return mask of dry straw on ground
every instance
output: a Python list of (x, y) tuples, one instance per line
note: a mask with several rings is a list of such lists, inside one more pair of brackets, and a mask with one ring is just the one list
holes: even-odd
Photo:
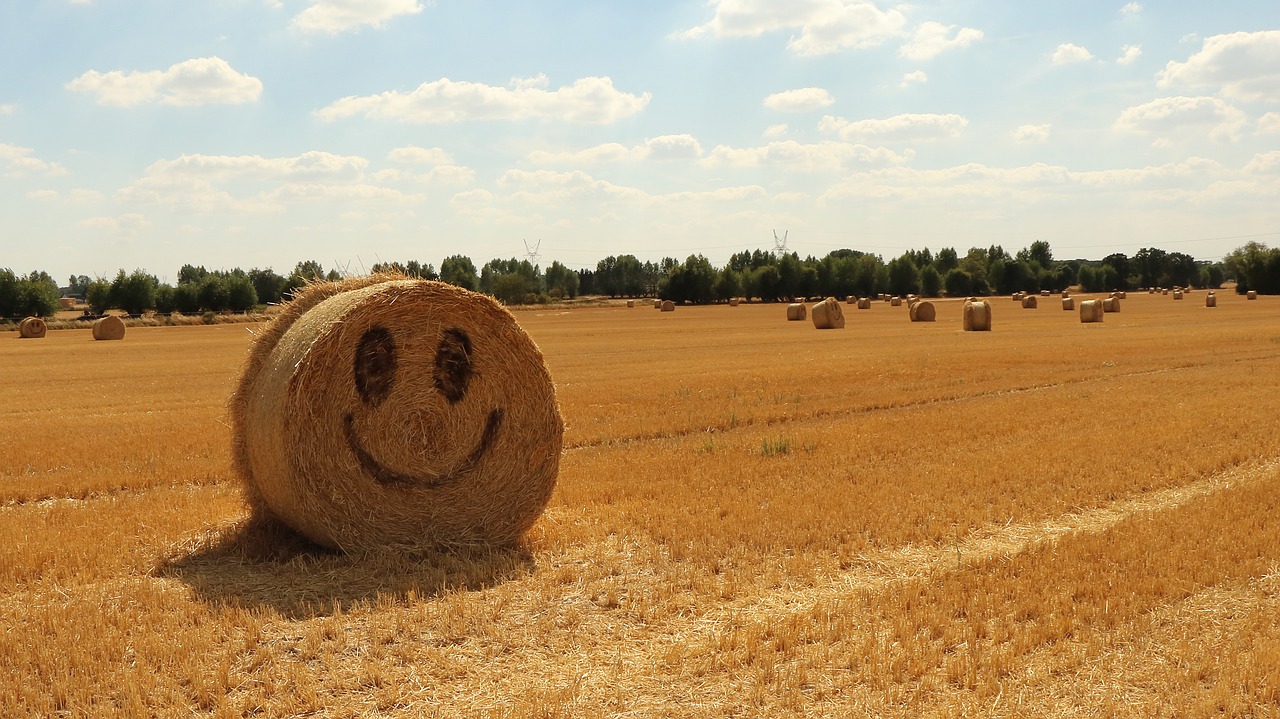
[(553, 385), (540, 352), (509, 312), (490, 298), (443, 283), (381, 276), (313, 285), (302, 291), (256, 339), (231, 404), (235, 464), (255, 513), (272, 515), (322, 545), (350, 550), (512, 543), (533, 524), (551, 496), (559, 466), (563, 428)]
[(910, 304), (909, 309), (909, 317), (911, 322), (934, 322), (936, 318), (936, 310), (934, 306), (931, 302), (918, 300)]
[(123, 339), (126, 329), (125, 323), (120, 317), (113, 315), (108, 315), (95, 321), (92, 326), (92, 335), (95, 340), (118, 340)]
[(805, 319), (807, 315), (806, 306), (802, 303), (792, 303), (787, 306), (786, 312), (788, 321), (801, 321)]
[(843, 311), (838, 301), (832, 296), (812, 306), (812, 320), (816, 329), (842, 329), (846, 326)]
[(43, 318), (31, 316), (23, 319), (19, 324), (19, 338), (42, 338), (46, 335), (47, 329), (47, 324)]
[(962, 325), (964, 331), (990, 331), (992, 323), (991, 310), (990, 304), (983, 300), (965, 301), (963, 309), (963, 316)]
[(1102, 322), (1104, 315), (1103, 300), (1085, 300), (1080, 303), (1080, 319), (1082, 323), (1087, 323)]

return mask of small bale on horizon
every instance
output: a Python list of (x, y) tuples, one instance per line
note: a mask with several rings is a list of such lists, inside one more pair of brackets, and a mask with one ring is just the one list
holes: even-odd
[(675, 303), (671, 300), (663, 300), (660, 306), (660, 312), (673, 312), (675, 309)]
[(838, 301), (833, 296), (828, 298), (813, 305), (811, 309), (812, 320), (816, 329), (842, 329), (846, 326), (842, 309)]
[(1080, 321), (1083, 323), (1089, 323), (1102, 322), (1104, 315), (1103, 300), (1085, 300), (1080, 303)]
[(1256, 290), (1248, 290), (1246, 296), (1247, 300), (1255, 300), (1258, 298), (1258, 294)]
[(991, 309), (990, 303), (983, 300), (969, 300), (964, 303), (962, 323), (963, 331), (990, 331), (992, 322)]
[(123, 340), (126, 331), (126, 327), (124, 321), (119, 316), (113, 315), (107, 315), (95, 321), (92, 326), (92, 335), (95, 340)]
[(807, 313), (806, 306), (802, 303), (792, 303), (787, 306), (786, 312), (788, 321), (802, 321), (806, 319)]
[(1211, 291), (1206, 294), (1205, 303), (1206, 307), (1216, 307), (1216, 296), (1214, 292)]
[(41, 317), (30, 316), (25, 318), (19, 323), (18, 330), (18, 334), (19, 338), (41, 338), (45, 337), (47, 330), (47, 322)]
[(858, 298), (857, 303), (857, 309), (862, 310), (867, 310), (871, 309), (871, 299), (868, 297), (864, 298)]

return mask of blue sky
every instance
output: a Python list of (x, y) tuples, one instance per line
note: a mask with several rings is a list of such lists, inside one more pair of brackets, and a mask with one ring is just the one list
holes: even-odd
[(1059, 258), (1094, 257), (1152, 246), (1214, 260), (1250, 239), (1280, 245), (1280, 4), (1267, 1), (1030, 3), (1005, 0), (899, 4), (843, 0), (608, 3), (465, 0), (14, 0), (0, 8), (0, 264), (21, 272), (104, 275), (140, 267), (172, 283), (181, 264), (289, 270), (301, 259), (358, 273), (377, 261), (508, 258), (539, 242), (542, 261), (589, 268), (606, 255), (630, 253), (646, 259), (702, 253), (719, 265), (735, 250), (773, 247), (775, 232), (804, 257), (847, 246), (893, 257), (907, 249), (1001, 245), (1012, 251), (1046, 239)]

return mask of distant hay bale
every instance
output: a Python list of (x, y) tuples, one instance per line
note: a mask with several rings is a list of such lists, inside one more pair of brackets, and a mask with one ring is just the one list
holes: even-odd
[(792, 303), (787, 306), (786, 311), (787, 321), (801, 321), (807, 318), (807, 307), (802, 303)]
[(1038, 309), (1038, 298), (1034, 295), (1027, 295), (1022, 298), (1021, 304), (1023, 309)]
[(1102, 300), (1103, 311), (1107, 313), (1120, 312), (1120, 298), (1109, 297)]
[(1248, 290), (1246, 296), (1247, 300), (1255, 300), (1259, 297), (1256, 290)]
[(1104, 315), (1103, 300), (1085, 300), (1080, 303), (1080, 322), (1087, 323), (1102, 322)]
[(816, 329), (842, 329), (846, 326), (843, 311), (838, 301), (833, 296), (813, 305), (811, 309), (812, 320)]
[(963, 307), (963, 317), (962, 321), (963, 331), (991, 331), (991, 307), (988, 302), (981, 300), (976, 301), (966, 301)]
[(1166, 296), (1169, 295), (1169, 291), (1167, 288), (1161, 290), (1162, 295)]
[(1183, 292), (1180, 290), (1175, 290), (1173, 294), (1173, 300), (1183, 300)]
[(321, 545), (351, 551), (513, 543), (536, 521), (552, 494), (559, 466), (564, 431), (553, 384), (539, 350), (509, 312), (491, 298), (440, 282), (374, 277), (307, 285), (255, 339), (231, 404), (234, 465), (254, 514), (272, 516)]
[(119, 340), (123, 339), (126, 329), (124, 321), (119, 317), (115, 315), (107, 315), (95, 321), (92, 325), (92, 335), (95, 340)]
[(660, 305), (660, 312), (673, 312), (675, 309), (675, 305), (674, 301), (670, 300), (663, 300)]
[(1011, 296), (1012, 300), (1016, 302), (1021, 302), (1023, 297), (1023, 292), (1014, 292)]
[(19, 338), (41, 338), (45, 337), (47, 330), (47, 324), (45, 320), (39, 317), (32, 316), (27, 317), (20, 321), (18, 328), (19, 332)]
[(1070, 297), (1070, 295), (1069, 291), (1065, 289), (1061, 291), (1061, 297), (1065, 299), (1066, 298)]
[(890, 306), (897, 307), (902, 305), (902, 301), (900, 297), (896, 296), (892, 296), (890, 300)]
[(1127, 299), (1127, 292), (1125, 291), (1118, 291), (1116, 295), (1117, 299), (1123, 300)]
[(846, 299), (846, 304), (852, 305), (856, 304), (860, 299), (854, 295), (849, 295)]
[(862, 310), (867, 310), (871, 309), (871, 299), (868, 297), (864, 298), (859, 298), (857, 301), (857, 309)]
[(1156, 292), (1155, 288), (1148, 288), (1148, 294), (1153, 294)]
[(1042, 297), (1049, 297), (1051, 296), (1051, 292), (1047, 289), (1043, 289), (1040, 293)]
[(729, 298), (728, 303), (730, 307), (738, 307), (740, 303), (740, 299), (736, 297), (731, 297), (733, 298)]
[(626, 301), (626, 307), (629, 308), (635, 308), (635, 301), (630, 299)]
[(1205, 301), (1206, 307), (1216, 307), (1216, 297), (1214, 292), (1211, 291), (1206, 294)]
[(76, 299), (72, 297), (60, 297), (59, 304), (60, 309), (65, 310), (73, 310), (76, 304)]
[(934, 306), (931, 302), (919, 300), (910, 304), (909, 309), (909, 317), (911, 322), (934, 322), (936, 318), (936, 311)]
[(1076, 304), (1074, 298), (1069, 297), (1065, 297), (1061, 299), (1062, 305), (1062, 309), (1065, 311), (1074, 311)]

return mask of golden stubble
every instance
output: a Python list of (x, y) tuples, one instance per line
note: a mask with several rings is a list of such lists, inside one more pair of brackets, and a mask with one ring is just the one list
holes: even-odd
[(561, 475), (549, 509), (517, 549), (432, 555), (328, 555), (251, 524), (230, 474), (230, 437), (223, 411), (256, 325), (130, 329), (122, 342), (92, 342), (87, 331), (52, 330), (41, 340), (0, 337), (0, 441), (0, 623), (0, 714), (21, 715), (612, 716), (1029, 716), (1276, 715), (1280, 641), (1276, 587), (1280, 437), (1268, 402), (1280, 365), (1280, 305), (1222, 294), (1216, 308), (1136, 293), (1100, 325), (1048, 304), (1034, 310), (993, 298), (993, 332), (963, 333), (960, 301), (938, 301), (935, 323), (909, 323), (905, 306), (849, 311), (844, 331), (786, 322), (784, 305), (682, 308), (672, 314), (618, 307), (522, 310), (516, 315), (547, 357), (567, 425)]

